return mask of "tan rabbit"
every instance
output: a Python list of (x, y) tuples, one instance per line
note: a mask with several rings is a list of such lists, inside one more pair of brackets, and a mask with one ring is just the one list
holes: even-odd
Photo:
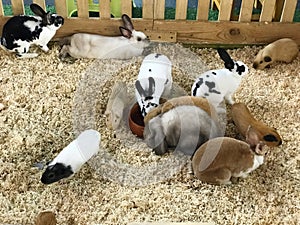
[(273, 62), (279, 61), (289, 63), (294, 60), (297, 56), (299, 51), (297, 43), (293, 40), (289, 38), (283, 38), (269, 44), (257, 54), (253, 64), (253, 68), (258, 69), (263, 69), (270, 66)]
[(261, 121), (256, 120), (250, 112), (246, 105), (242, 103), (236, 103), (232, 105), (231, 110), (232, 118), (240, 134), (242, 134), (245, 138), (249, 126), (253, 127), (252, 128), (256, 133), (260, 141), (262, 141), (267, 145), (270, 147), (278, 146), (282, 144), (282, 140), (280, 136), (276, 130), (275, 129), (268, 126), (264, 123)]
[(39, 214), (36, 219), (35, 224), (36, 225), (56, 225), (57, 223), (57, 221), (54, 213), (50, 211), (46, 211), (39, 213)]
[(214, 184), (231, 184), (231, 177), (240, 177), (245, 178), (251, 172), (260, 166), (264, 161), (264, 155), (268, 152), (263, 150), (264, 143), (259, 140), (257, 134), (250, 127), (247, 136), (247, 143), (230, 137), (219, 137), (209, 140), (199, 147), (192, 159), (192, 164), (194, 175), (202, 181)]

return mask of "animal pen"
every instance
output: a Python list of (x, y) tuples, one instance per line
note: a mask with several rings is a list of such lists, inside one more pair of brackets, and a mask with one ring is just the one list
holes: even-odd
[[(168, 0), (142, 0), (140, 5), (130, 0), (0, 0), (0, 21), (1, 29), (12, 15), (31, 14), (28, 3), (33, 2), (64, 17), (65, 21), (54, 37), (57, 40), (75, 33), (82, 32), (115, 36), (120, 36), (121, 14), (126, 13), (130, 17), (136, 30), (142, 31), (154, 42), (151, 51), (166, 55), (172, 63), (172, 79), (178, 95), (190, 95), (192, 85), (202, 72), (224, 68), (224, 64), (213, 47), (225, 46), (232, 59), (244, 62), (249, 66), (249, 72), (243, 79), (234, 96), (234, 100), (245, 104), (256, 119), (277, 130), (282, 138), (282, 145), (271, 148), (263, 164), (246, 178), (242, 179), (231, 185), (213, 185), (203, 182), (195, 177), (190, 167), (190, 158), (177, 160), (172, 151), (162, 156), (157, 155), (141, 139), (136, 137), (127, 127), (128, 118), (123, 117), (123, 124), (118, 132), (108, 127), (105, 113), (114, 87), (121, 80), (128, 88), (128, 99), (135, 101), (134, 86), (144, 55), (127, 60), (110, 59), (106, 60), (79, 58), (71, 62), (63, 62), (59, 57), (61, 46), (55, 41), (49, 44), (49, 52), (45, 53), (35, 46), (32, 51), (40, 51), (38, 57), (19, 59), (13, 54), (0, 50), (0, 224), (21, 225), (46, 225), (34, 221), (42, 211), (54, 212), (58, 224), (69, 225), (132, 225), (174, 222), (200, 225), (204, 221), (206, 225), (225, 224), (300, 224), (300, 199), (299, 195), (300, 165), (299, 145), (300, 57), (289, 63), (276, 63), (266, 70), (256, 70), (251, 66), (256, 55), (266, 44), (284, 37), (291, 38), (300, 44), (299, 0), (194, 0), (193, 9), (189, 0), (177, 0), (173, 8), (168, 7)], [(101, 150), (95, 159), (86, 163), (74, 176), (46, 186), (40, 180), (47, 162), (55, 157), (72, 141), (76, 135), (90, 125), (101, 134)], [(226, 130), (224, 136), (242, 140), (230, 115), (232, 107), (227, 104)], [(57, 224), (49, 219), (48, 224)]]
[[(141, 18), (135, 18), (134, 22), (136, 29), (144, 31), (149, 36), (151, 40), (158, 41), (203, 44), (258, 44), (267, 43), (282, 37), (288, 37), (294, 39), (299, 45), (300, 41), (299, 29), (300, 31), (300, 23), (293, 22), (295, 12), (298, 0), (242, 0), (238, 10), (234, 8), (234, 0), (199, 0), (197, 6), (195, 18), (193, 20), (187, 19), (188, 9), (188, 0), (184, 0), (176, 1), (175, 16), (171, 19), (166, 19), (165, 0), (142, 0)], [(119, 35), (118, 26), (121, 24), (119, 18), (111, 18), (112, 9), (119, 2), (113, 0), (115, 5), (112, 5), (110, 0), (101, 0), (99, 4), (95, 4), (94, 1), (82, 0), (71, 1), (55, 0), (55, 6), (56, 12), (65, 18), (65, 24), (56, 34), (56, 38), (67, 36), (77, 32), (95, 33), (105, 35)], [(24, 14), (24, 0), (11, 0), (12, 9), (13, 15)], [(132, 16), (133, 7), (132, 0), (121, 0), (119, 10), (123, 13)], [(208, 21), (209, 9), (214, 6), (218, 11), (218, 17), (216, 21)], [(7, 21), (8, 17), (4, 15), (2, 1), (0, 1), (0, 21), (1, 27)], [(70, 2), (77, 7), (77, 17), (70, 17), (68, 10)], [(98, 8), (100, 17), (89, 17), (89, 10), (92, 6), (93, 10)], [(32, 0), (45, 8), (46, 6), (45, 0)], [(260, 8), (259, 12), (254, 14), (255, 8)]]

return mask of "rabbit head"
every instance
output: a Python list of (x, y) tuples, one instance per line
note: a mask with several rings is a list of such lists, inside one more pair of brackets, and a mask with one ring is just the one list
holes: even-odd
[(64, 178), (70, 177), (70, 176), (74, 174), (74, 172), (71, 167), (70, 165), (66, 165), (62, 163), (56, 163), (56, 164), (48, 166), (42, 175), (41, 180), (42, 183), (45, 184), (50, 184), (58, 181)]

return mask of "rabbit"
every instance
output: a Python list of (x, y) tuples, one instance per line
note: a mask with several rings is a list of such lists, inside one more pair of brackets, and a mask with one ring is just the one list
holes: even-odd
[(107, 59), (111, 58), (118, 59), (128, 59), (135, 56), (139, 56), (142, 54), (145, 47), (149, 46), (150, 42), (148, 37), (144, 33), (140, 31), (136, 31), (133, 26), (132, 22), (128, 15), (124, 14), (122, 16), (122, 20), (124, 24), (124, 27), (119, 27), (122, 36), (112, 37), (93, 34), (81, 33), (77, 33), (63, 40), (64, 44), (60, 52), (60, 58), (63, 59), (69, 54), (72, 58), (88, 58)]
[[(174, 104), (178, 99), (179, 104), (175, 104), (173, 108), (167, 106), (168, 110), (149, 119), (147, 115), (144, 120), (146, 122), (143, 135), (146, 143), (148, 147), (152, 148), (157, 155), (162, 155), (166, 153), (169, 148), (175, 148), (176, 151), (179, 151), (187, 155), (193, 155), (195, 150), (204, 142), (211, 138), (222, 136), (222, 132), (217, 121), (213, 119), (210, 113), (196, 104), (190, 99), (185, 97), (172, 98)], [(180, 103), (182, 102), (182, 98), (185, 98), (187, 102), (186, 105)], [(213, 111), (213, 107), (209, 110)], [(163, 112), (163, 106), (161, 106), (162, 110)]]
[(31, 45), (36, 45), (40, 47), (44, 52), (49, 52), (48, 43), (56, 33), (56, 32), (64, 23), (64, 18), (56, 14), (52, 14), (49, 12), (46, 13), (39, 5), (35, 4), (31, 4), (30, 7), (32, 11), (36, 16), (32, 16), (22, 15), (14, 16), (8, 20), (5, 24), (3, 28), (1, 40), (1, 47), (6, 50), (10, 52), (14, 52), (18, 58), (33, 58), (38, 56), (38, 53), (28, 53), (29, 49)]
[(248, 174), (263, 164), (265, 155), (268, 151), (264, 149), (264, 142), (260, 141), (256, 132), (249, 127), (246, 137), (247, 143), (243, 141), (228, 137), (219, 137), (209, 140), (199, 147), (192, 158), (192, 168), (195, 176), (202, 181), (213, 184), (232, 184), (231, 178), (237, 178), (239, 177), (246, 178)]
[(95, 130), (85, 130), (73, 141), (66, 147), (48, 164), (46, 169), (42, 175), (41, 180), (42, 184), (50, 184), (71, 176), (78, 172), (82, 165), (86, 162), (93, 156), (98, 153), (99, 149), (100, 140), (101, 136), (99, 132)]
[(152, 109), (159, 105), (159, 101), (161, 97), (168, 97), (171, 92), (173, 82), (172, 75), (172, 64), (168, 57), (164, 55), (156, 53), (153, 53), (146, 56), (143, 61), (141, 65), (137, 79), (135, 83), (135, 93), (136, 99), (140, 107), (141, 112), (144, 117)]
[(234, 61), (227, 52), (222, 48), (217, 49), (219, 55), (224, 62), (225, 68), (223, 69), (211, 70), (204, 73), (200, 75), (192, 85), (191, 94), (193, 96), (198, 96), (202, 97), (207, 98), (210, 103), (216, 108), (218, 112), (224, 111), (221, 104), (225, 98), (229, 104), (233, 104), (235, 102), (232, 98), (233, 93), (237, 90), (240, 84), (243, 77), (248, 74), (249, 70), (247, 65), (240, 61)]
[(246, 105), (242, 103), (236, 103), (231, 106), (231, 113), (233, 121), (239, 132), (241, 134), (245, 137), (249, 126), (253, 127), (252, 128), (256, 133), (260, 141), (263, 141), (267, 146), (271, 147), (278, 146), (282, 144), (282, 140), (280, 136), (276, 130), (275, 129), (268, 126), (264, 123), (261, 121), (256, 120), (250, 112)]
[(36, 219), (35, 224), (36, 225), (55, 225), (57, 224), (57, 220), (54, 213), (50, 211), (46, 211), (39, 213)]
[(259, 51), (254, 60), (253, 67), (255, 69), (259, 69), (261, 70), (265, 68), (269, 68), (272, 63), (279, 61), (289, 63), (293, 61), (297, 56), (299, 52), (298, 46), (296, 42), (293, 40), (289, 38), (283, 38), (278, 40), (277, 40), (269, 44)]
[(127, 104), (129, 102), (129, 98), (126, 84), (125, 83), (120, 81), (121, 82), (118, 82), (113, 86), (111, 94), (106, 107), (105, 115), (107, 116), (107, 120), (106, 123), (108, 127), (114, 129), (112, 130), (116, 130), (119, 126), (123, 117), (123, 114)]

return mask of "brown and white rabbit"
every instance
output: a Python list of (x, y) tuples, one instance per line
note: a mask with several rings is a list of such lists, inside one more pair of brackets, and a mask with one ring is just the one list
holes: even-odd
[(253, 68), (258, 69), (263, 69), (267, 67), (270, 67), (270, 65), (277, 61), (279, 61), (289, 63), (295, 59), (299, 53), (299, 49), (297, 43), (293, 40), (289, 38), (283, 38), (269, 44), (261, 50), (260, 50), (256, 56), (253, 64)]
[(236, 103), (231, 106), (231, 113), (233, 121), (239, 132), (241, 134), (245, 137), (249, 126), (255, 131), (260, 141), (263, 141), (267, 146), (271, 147), (278, 146), (282, 144), (282, 140), (280, 136), (276, 130), (275, 129), (268, 126), (264, 123), (261, 121), (256, 120), (252, 114), (250, 112), (246, 105), (242, 103)]
[(133, 26), (131, 19), (125, 14), (122, 15), (122, 20), (124, 24), (124, 27), (119, 27), (122, 36), (117, 36), (115, 37), (84, 33), (77, 33), (71, 36), (64, 39), (65, 43), (62, 48), (60, 54), (61, 59), (65, 58), (68, 54), (74, 58), (91, 58), (106, 59), (110, 58), (121, 59), (128, 59), (132, 57), (141, 55), (145, 47), (146, 47), (150, 44), (149, 40), (145, 34), (140, 31), (136, 31)]
[(192, 159), (192, 167), (195, 176), (202, 181), (213, 184), (231, 184), (231, 177), (240, 177), (244, 178), (248, 176), (248, 174), (260, 166), (264, 161), (264, 157), (267, 152), (263, 150), (264, 143), (260, 141), (256, 133), (250, 127), (247, 133), (247, 143), (230, 137), (220, 137), (212, 139), (201, 145), (195, 153)]
[[(187, 155), (193, 155), (196, 149), (208, 139), (222, 136), (222, 131), (219, 124), (207, 110), (207, 108), (202, 108), (202, 103), (200, 100), (201, 105), (196, 105), (196, 101), (191, 100), (194, 98), (202, 98), (200, 97), (182, 96), (184, 97), (173, 98), (174, 107), (167, 106), (168, 111), (163, 111), (164, 105), (154, 109), (153, 110), (161, 111), (161, 113), (149, 113), (154, 116), (149, 119), (147, 115), (144, 119), (145, 124), (144, 133), (144, 139), (148, 147), (152, 148), (157, 155), (162, 155), (166, 153), (169, 148), (173, 148), (177, 151), (181, 152)], [(183, 98), (186, 104), (182, 103)], [(209, 104), (207, 100), (203, 99), (208, 104)], [(213, 112), (213, 107), (210, 108)], [(177, 99), (179, 103), (176, 104)], [(168, 100), (167, 102), (163, 104), (168, 104)]]

